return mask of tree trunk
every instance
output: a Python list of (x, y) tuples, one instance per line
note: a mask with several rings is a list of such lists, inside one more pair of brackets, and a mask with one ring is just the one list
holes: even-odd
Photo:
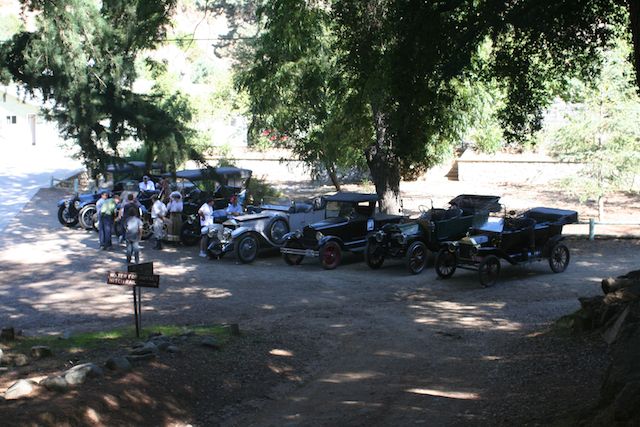
[(336, 191), (341, 191), (341, 187), (336, 171), (335, 166), (331, 164), (325, 164), (325, 167), (330, 178), (332, 183), (336, 189)]
[(598, 219), (599, 221), (603, 221), (604, 219), (604, 196), (600, 195), (598, 198), (597, 202), (598, 204)]
[(365, 155), (375, 188), (376, 192), (380, 199), (380, 211), (391, 214), (397, 214), (401, 212), (400, 193), (400, 164), (392, 149), (393, 145), (389, 138), (387, 130), (388, 126), (386, 114), (379, 109), (374, 107), (373, 112), (374, 125), (376, 133), (376, 142), (366, 149)]
[(633, 50), (633, 63), (636, 74), (636, 78), (637, 90), (640, 91), (640, 0), (627, 0), (630, 18), (630, 27), (632, 36)]

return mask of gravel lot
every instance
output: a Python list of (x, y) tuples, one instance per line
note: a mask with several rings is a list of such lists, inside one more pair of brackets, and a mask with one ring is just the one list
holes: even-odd
[[(333, 271), (323, 271), (316, 260), (306, 259), (300, 267), (288, 267), (277, 254), (264, 254), (252, 265), (238, 265), (233, 258), (211, 261), (197, 257), (197, 248), (169, 247), (161, 252), (143, 249), (142, 261), (153, 261), (161, 280), (160, 290), (145, 290), (142, 316), (144, 324), (234, 322), (253, 334), (284, 336), (282, 354), (304, 368), (241, 410), (229, 409), (222, 425), (509, 425), (518, 424), (543, 425), (570, 415), (596, 400), (600, 377), (607, 364), (606, 350), (596, 342), (584, 342), (547, 333), (552, 321), (579, 308), (577, 297), (598, 294), (600, 279), (636, 269), (640, 258), (638, 240), (569, 240), (573, 261), (565, 273), (553, 275), (545, 262), (523, 267), (504, 266), (500, 283), (489, 289), (480, 288), (474, 272), (459, 271), (448, 281), (439, 280), (432, 268), (412, 277), (399, 262), (390, 262), (378, 271), (371, 270), (356, 256), (346, 257), (344, 265)], [(110, 252), (97, 251), (97, 234), (59, 226), (54, 205), (62, 192), (42, 189), (0, 237), (0, 326), (14, 326), (29, 334), (105, 329), (133, 323), (130, 295), (124, 288), (106, 285), (106, 271), (124, 269), (124, 247)], [(316, 350), (296, 352), (294, 348), (312, 348)]]

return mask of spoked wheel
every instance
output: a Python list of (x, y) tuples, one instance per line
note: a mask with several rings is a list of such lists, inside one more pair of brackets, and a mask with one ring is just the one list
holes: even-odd
[[(299, 265), (302, 261), (304, 259), (304, 255), (299, 255), (283, 253), (283, 258), (285, 262), (289, 265)], [(298, 242), (294, 241), (287, 241), (283, 246), (284, 248), (299, 249), (303, 249), (302, 245)]]
[(78, 214), (80, 226), (87, 230), (97, 229), (97, 210), (95, 205), (91, 204), (83, 207)]
[(453, 275), (456, 270), (457, 266), (457, 256), (455, 252), (451, 252), (446, 248), (442, 248), (438, 253), (436, 257), (435, 264), (435, 269), (437, 274), (440, 278), (445, 279), (449, 278)]
[(365, 260), (368, 266), (372, 269), (376, 269), (380, 268), (383, 264), (385, 259), (382, 253), (383, 252), (379, 245), (375, 242), (370, 240), (367, 244), (365, 251)]
[(77, 216), (72, 215), (69, 207), (62, 204), (58, 210), (58, 219), (61, 224), (68, 227), (73, 227), (78, 223), (79, 219)]
[(493, 255), (489, 255), (480, 263), (478, 272), (479, 274), (479, 280), (483, 287), (488, 287), (492, 286), (497, 282), (500, 272), (501, 266), (499, 258)]
[(425, 244), (419, 241), (416, 241), (410, 245), (407, 251), (406, 258), (406, 263), (407, 267), (412, 274), (418, 274), (422, 272), (426, 266), (428, 251)]
[(275, 219), (271, 224), (269, 228), (269, 236), (272, 241), (277, 245), (281, 245), (284, 241), (284, 237), (289, 231), (289, 227), (285, 220), (281, 219)]
[(570, 261), (570, 254), (569, 250), (567, 246), (563, 244), (557, 244), (553, 246), (550, 252), (549, 260), (549, 264), (551, 269), (554, 273), (560, 273), (565, 271)]
[(237, 259), (243, 263), (250, 263), (255, 260), (257, 256), (259, 245), (259, 243), (256, 237), (250, 234), (243, 236), (237, 241), (236, 247), (236, 255)]
[(340, 246), (337, 242), (333, 241), (328, 241), (320, 250), (320, 260), (323, 267), (328, 270), (334, 269), (340, 264), (342, 255), (342, 251)]

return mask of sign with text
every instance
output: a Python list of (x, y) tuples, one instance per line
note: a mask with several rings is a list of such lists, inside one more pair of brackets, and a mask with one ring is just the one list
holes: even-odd
[(154, 274), (153, 267), (153, 262), (146, 262), (148, 263), (132, 264), (128, 265), (128, 272), (131, 273), (137, 273), (141, 275), (152, 275)]
[(151, 274), (150, 275), (131, 272), (108, 272), (107, 284), (126, 286), (152, 287), (157, 289), (159, 286), (159, 275)]

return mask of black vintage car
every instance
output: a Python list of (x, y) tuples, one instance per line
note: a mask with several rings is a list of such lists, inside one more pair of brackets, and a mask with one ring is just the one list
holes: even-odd
[(379, 199), (376, 194), (368, 194), (340, 192), (333, 195), (325, 196), (326, 207), (324, 220), (306, 226), (301, 230), (286, 234), (281, 252), (286, 263), (290, 265), (299, 265), (305, 256), (319, 257), (322, 265), (325, 269), (334, 269), (340, 264), (343, 251), (360, 252), (364, 250), (367, 242), (367, 234), (376, 230), (387, 224), (400, 222), (404, 217), (396, 215), (391, 215), (376, 213), (376, 207)]
[[(199, 209), (206, 201), (208, 197), (214, 197), (214, 209), (218, 210), (226, 208), (232, 195), (237, 194), (239, 198), (240, 203), (244, 205), (246, 194), (246, 188), (249, 183), (252, 174), (251, 170), (232, 167), (211, 167), (207, 168), (184, 170), (175, 173), (175, 187), (183, 193), (183, 226), (181, 232), (181, 242), (186, 245), (194, 245), (199, 241), (201, 234), (200, 222), (197, 213)], [(171, 177), (170, 173), (165, 176)]]
[[(61, 224), (65, 226), (72, 227), (79, 223), (83, 228), (90, 229), (94, 227), (96, 214), (95, 205), (100, 196), (103, 191), (109, 191), (115, 194), (120, 194), (125, 191), (129, 190), (138, 192), (138, 183), (146, 171), (146, 166), (145, 162), (137, 161), (130, 161), (125, 163), (110, 165), (107, 168), (107, 180), (114, 183), (112, 186), (89, 193), (81, 194), (76, 194), (71, 197), (63, 199), (58, 202), (58, 219)], [(150, 176), (156, 183), (161, 178), (157, 175), (163, 172), (163, 165), (159, 163), (152, 163)], [(145, 196), (143, 193), (139, 198), (141, 200), (149, 199), (150, 195)]]
[(436, 258), (435, 267), (438, 276), (445, 279), (451, 277), (457, 268), (478, 271), (480, 283), (486, 287), (495, 284), (499, 276), (502, 258), (513, 265), (548, 259), (551, 270), (555, 273), (563, 272), (569, 264), (570, 254), (568, 247), (562, 243), (562, 229), (565, 224), (578, 222), (576, 211), (540, 207), (529, 210), (518, 216), (508, 216), (503, 218), (489, 217), (483, 225), (472, 230), (468, 236), (457, 241), (448, 243), (446, 247), (440, 250)]
[(418, 274), (425, 268), (429, 252), (435, 252), (439, 251), (443, 242), (462, 238), (473, 225), (480, 225), (486, 221), (490, 212), (498, 212), (501, 208), (498, 196), (468, 195), (458, 196), (449, 202), (449, 209), (421, 209), (421, 214), (417, 219), (399, 224), (394, 223), (386, 225), (376, 232), (369, 235), (365, 252), (365, 260), (370, 268), (376, 269), (381, 267), (385, 259), (404, 259), (409, 271), (413, 274)]

